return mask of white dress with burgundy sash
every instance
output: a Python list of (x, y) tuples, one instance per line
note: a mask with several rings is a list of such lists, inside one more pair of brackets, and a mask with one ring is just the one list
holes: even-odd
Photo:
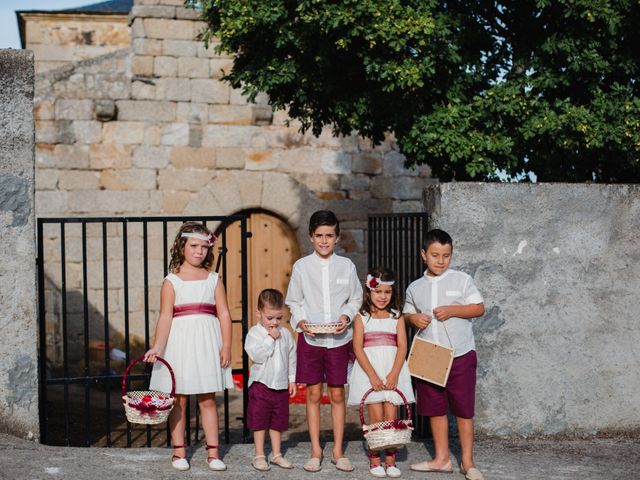
[[(387, 375), (393, 366), (397, 349), (396, 331), (398, 319), (391, 317), (384, 319), (374, 319), (367, 315), (361, 315), (364, 328), (364, 350), (377, 375), (384, 383)], [(359, 405), (362, 398), (371, 385), (369, 378), (356, 360), (353, 366), (349, 379), (349, 392), (347, 404), (352, 405)], [(409, 403), (415, 402), (409, 371), (405, 360), (399, 375), (397, 389), (403, 393)], [(373, 392), (366, 398), (365, 403), (372, 403), (389, 402), (399, 405), (405, 404), (398, 394), (392, 391)]]
[[(173, 318), (166, 347), (162, 357), (172, 366), (176, 380), (176, 394), (192, 394), (217, 392), (234, 387), (230, 368), (221, 368), (220, 363), (220, 352), (222, 345), (222, 338), (220, 324), (216, 314), (214, 294), (218, 279), (217, 273), (210, 273), (205, 280), (184, 281), (174, 274), (167, 275), (166, 279), (172, 283), (175, 293)], [(150, 388), (158, 391), (169, 392), (171, 388), (170, 372), (159, 362), (155, 363), (152, 373)]]

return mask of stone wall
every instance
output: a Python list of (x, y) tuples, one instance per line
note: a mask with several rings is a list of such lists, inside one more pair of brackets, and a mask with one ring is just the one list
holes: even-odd
[(477, 400), (477, 427), (479, 432), (500, 435), (557, 434), (592, 434), (600, 432), (633, 431), (640, 429), (640, 348), (640, 330), (636, 326), (640, 311), (637, 300), (640, 282), (640, 185), (512, 184), (450, 183), (427, 189), (426, 204), (434, 213), (433, 224), (448, 231), (454, 239), (454, 266), (472, 275), (485, 298), (486, 315), (474, 323), (479, 360)]
[(0, 331), (2, 338), (0, 346), (0, 431), (28, 438), (37, 437), (39, 430), (38, 424), (37, 355), (36, 277), (34, 255), (35, 251), (34, 202), (34, 131), (33, 116), (34, 70), (33, 54), (27, 51), (11, 50), (0, 50), (0, 151), (0, 257), (2, 261), (0, 272)]

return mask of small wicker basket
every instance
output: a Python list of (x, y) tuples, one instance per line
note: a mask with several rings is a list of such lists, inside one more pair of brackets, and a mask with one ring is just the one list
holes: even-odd
[(360, 403), (360, 420), (363, 432), (368, 445), (369, 450), (376, 451), (395, 448), (401, 448), (410, 442), (413, 427), (409, 405), (403, 393), (397, 389), (393, 389), (399, 395), (404, 402), (407, 418), (403, 420), (397, 419), (390, 421), (384, 421), (371, 424), (365, 424), (364, 411), (365, 399), (375, 390), (369, 389), (363, 396)]
[(318, 334), (332, 334), (336, 332), (338, 328), (342, 325), (340, 322), (334, 322), (330, 323), (306, 323), (306, 327), (311, 333)]
[(174, 373), (167, 361), (160, 357), (156, 359), (164, 364), (168, 369), (170, 373), (172, 384), (171, 392), (169, 394), (154, 390), (132, 391), (127, 393), (126, 388), (126, 382), (127, 376), (134, 365), (143, 360), (144, 355), (132, 361), (127, 368), (123, 377), (122, 384), (122, 399), (127, 419), (130, 423), (145, 424), (158, 424), (166, 421), (174, 405), (176, 383)]

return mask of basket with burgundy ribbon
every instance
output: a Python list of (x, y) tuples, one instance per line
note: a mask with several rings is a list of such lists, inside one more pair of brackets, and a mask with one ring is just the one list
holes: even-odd
[(174, 405), (176, 384), (173, 370), (167, 361), (160, 357), (156, 357), (170, 372), (172, 384), (171, 392), (167, 393), (151, 390), (126, 391), (126, 380), (129, 373), (133, 366), (144, 359), (144, 354), (131, 362), (127, 368), (123, 377), (122, 384), (122, 399), (127, 419), (130, 423), (145, 424), (158, 424), (166, 421)]
[(375, 389), (369, 389), (363, 396), (360, 403), (360, 421), (364, 435), (368, 445), (369, 450), (376, 451), (402, 447), (410, 442), (413, 425), (409, 405), (403, 393), (397, 389), (392, 390), (399, 395), (404, 402), (407, 419), (397, 419), (389, 421), (383, 421), (370, 424), (365, 424), (364, 411), (365, 400)]

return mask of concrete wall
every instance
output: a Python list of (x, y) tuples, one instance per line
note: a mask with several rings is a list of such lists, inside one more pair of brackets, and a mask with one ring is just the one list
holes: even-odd
[(427, 189), (425, 197), (427, 208), (434, 213), (432, 224), (449, 232), (454, 237), (454, 266), (472, 275), (485, 297), (486, 315), (474, 323), (479, 359), (477, 402), (477, 427), (479, 432), (491, 434), (589, 434), (640, 429), (640, 339), (638, 294), (640, 287), (640, 185), (510, 184), (449, 183)]
[(34, 186), (34, 128), (33, 113), (34, 81), (34, 64), (32, 51), (0, 50), (0, 257), (2, 264), (0, 271), (0, 376), (0, 431), (30, 438), (38, 435), (37, 354), (36, 279), (35, 267)]

